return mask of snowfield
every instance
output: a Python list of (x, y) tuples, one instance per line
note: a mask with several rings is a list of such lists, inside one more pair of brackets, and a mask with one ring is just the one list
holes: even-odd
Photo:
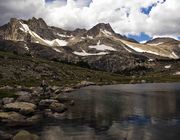
[(104, 52), (94, 53), (88, 53), (84, 50), (81, 51), (83, 52), (78, 52), (76, 51), (72, 52), (76, 55), (81, 56), (93, 56), (104, 55), (108, 54), (108, 52)]
[[(164, 57), (168, 57), (174, 59), (179, 59), (179, 56), (176, 55), (175, 52), (174, 52), (167, 54), (158, 52), (158, 50), (156, 51), (147, 50), (139, 47), (136, 47), (127, 43), (124, 41), (122, 41), (126, 46), (133, 50), (137, 52), (144, 53), (148, 53), (161, 56)], [(126, 49), (126, 50), (130, 52), (130, 51)]]
[(49, 46), (65, 46), (69, 43), (63, 40), (56, 39), (49, 41), (51, 40), (46, 40), (42, 38), (37, 34), (29, 29), (28, 25), (24, 24), (21, 22), (19, 23), (23, 26), (19, 29), (26, 33), (28, 33), (32, 36), (36, 43), (39, 42), (41, 44)]
[(95, 49), (101, 51), (107, 51), (105, 50), (114, 51), (118, 51), (112, 47), (104, 45), (105, 44), (100, 44), (100, 40), (97, 44), (97, 45), (88, 46), (90, 47), (88, 48)]

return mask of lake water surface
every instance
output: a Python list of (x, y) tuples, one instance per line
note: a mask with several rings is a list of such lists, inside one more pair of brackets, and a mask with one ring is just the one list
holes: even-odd
[(59, 121), (52, 121), (45, 123), (40, 133), (43, 140), (180, 140), (180, 83), (165, 83), (163, 84), (137, 84), (133, 85), (129, 84), (125, 85), (96, 86), (91, 86), (73, 92), (68, 95), (75, 100), (75, 105), (68, 111), (67, 119), (63, 119)]

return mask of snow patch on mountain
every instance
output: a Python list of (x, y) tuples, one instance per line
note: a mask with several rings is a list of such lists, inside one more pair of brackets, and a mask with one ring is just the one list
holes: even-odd
[(66, 35), (58, 33), (56, 34), (61, 37), (68, 38), (73, 37), (73, 35)]
[(25, 31), (23, 32), (28, 33), (32, 36), (36, 43), (40, 42), (38, 43), (49, 46), (65, 46), (69, 43), (63, 40), (56, 39), (49, 41), (51, 40), (46, 40), (42, 38), (37, 34), (33, 31), (31, 30), (30, 29), (27, 24), (23, 24), (22, 22), (19, 23), (23, 26), (19, 28), (21, 29), (19, 30)]
[(97, 44), (97, 45), (88, 46), (90, 47), (88, 48), (95, 49), (101, 51), (109, 50), (110, 51), (118, 51), (112, 47), (102, 44), (99, 43), (101, 43), (100, 40), (99, 40)]
[(93, 39), (93, 36), (91, 36), (87, 35), (87, 38), (92, 39)]
[(100, 29), (100, 30), (103, 34), (107, 36), (111, 36), (112, 34), (112, 33), (106, 30), (104, 30)]
[(176, 72), (172, 75), (180, 75), (180, 71)]
[(164, 66), (165, 69), (167, 69), (171, 68), (171, 65), (168, 65)]
[(108, 54), (108, 52), (104, 52), (94, 53), (88, 53), (84, 50), (81, 51), (83, 52), (78, 52), (76, 51), (72, 52), (76, 55), (81, 56), (93, 56), (104, 55)]
[(161, 42), (157, 43), (151, 43), (153, 44), (149, 43), (147, 45), (153, 46), (157, 46), (163, 44), (165, 42)]
[(131, 53), (133, 52), (128, 48), (124, 46), (123, 47), (124, 49)]
[(28, 51), (29, 51), (29, 47), (25, 44), (24, 48)]
[(166, 54), (155, 52), (150, 50), (146, 50), (141, 48), (136, 47), (124, 42), (126, 46), (132, 49), (137, 52), (144, 53), (148, 53), (160, 56), (164, 57), (168, 57), (174, 59), (179, 59), (179, 56), (176, 55), (175, 52), (173, 52), (170, 54)]
[(63, 52), (59, 50), (60, 49), (54, 48), (52, 49), (59, 53)]

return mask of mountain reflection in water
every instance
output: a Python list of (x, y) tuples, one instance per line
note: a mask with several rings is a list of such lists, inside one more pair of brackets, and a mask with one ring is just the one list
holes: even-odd
[(104, 86), (100, 87), (96, 86), (88, 87), (81, 89), (69, 94), (69, 96), (75, 100), (75, 106), (70, 109), (67, 116), (68, 119), (52, 122), (47, 123), (43, 128), (41, 134), (43, 140), (111, 140), (176, 140), (180, 139), (180, 83), (175, 84), (175, 83), (170, 84), (147, 84), (125, 85), (120, 85)]

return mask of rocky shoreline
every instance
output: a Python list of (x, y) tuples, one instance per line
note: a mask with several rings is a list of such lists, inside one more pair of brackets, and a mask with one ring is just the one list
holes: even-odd
[[(56, 119), (60, 119), (64, 118), (66, 113), (70, 106), (76, 105), (75, 104), (74, 100), (69, 98), (67, 95), (67, 93), (80, 88), (92, 85), (95, 85), (95, 83), (86, 81), (83, 81), (71, 87), (55, 86), (47, 86), (46, 92), (44, 92), (42, 87), (20, 87), (22, 86), (13, 87), (5, 86), (0, 88), (1, 89), (10, 89), (15, 91), (16, 98), (13, 98), (5, 97), (0, 100), (0, 124), (5, 126), (8, 127), (27, 127), (34, 126), (45, 118)], [(11, 140), (9, 139), (18, 140), (22, 140), (22, 136), (24, 140), (28, 139), (32, 135), (33, 135), (31, 140), (38, 140), (39, 138), (33, 134), (30, 134), (29, 132), (22, 130), (18, 132), (15, 133), (17, 134), (11, 134), (7, 133), (0, 129), (0, 139), (5, 140)]]

